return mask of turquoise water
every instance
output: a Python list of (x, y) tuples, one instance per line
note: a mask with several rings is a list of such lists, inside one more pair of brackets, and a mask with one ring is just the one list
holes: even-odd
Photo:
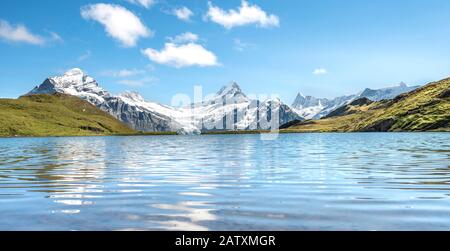
[(161, 136), (141, 137), (47, 138), (26, 138), (0, 139), (0, 230), (450, 230), (450, 133), (386, 133), (382, 134), (284, 134), (274, 141), (262, 141), (258, 135)]

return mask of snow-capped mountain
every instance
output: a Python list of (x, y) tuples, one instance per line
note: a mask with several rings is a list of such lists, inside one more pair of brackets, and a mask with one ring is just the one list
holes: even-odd
[(401, 82), (398, 86), (380, 89), (372, 89), (368, 88), (359, 94), (360, 99), (361, 98), (365, 97), (370, 100), (375, 101), (387, 100), (392, 99), (401, 94), (409, 92), (419, 88), (419, 86), (414, 86), (408, 87), (405, 83)]
[(319, 119), (327, 115), (338, 108), (348, 104), (353, 101), (364, 97), (374, 101), (387, 100), (392, 99), (401, 94), (409, 92), (415, 90), (420, 86), (408, 86), (403, 82), (396, 86), (387, 88), (379, 89), (370, 89), (368, 88), (358, 94), (338, 97), (333, 99), (321, 98), (317, 98), (310, 96), (304, 96), (303, 94), (299, 93), (292, 106), (293, 110), (298, 114), (306, 119)]
[(295, 112), (306, 119), (319, 119), (325, 116), (334, 110), (351, 102), (357, 96), (355, 95), (343, 96), (330, 100), (326, 98), (317, 98), (310, 96), (305, 96), (299, 93), (297, 97), (292, 106)]
[(91, 77), (85, 74), (82, 70), (76, 68), (66, 72), (61, 76), (52, 77), (45, 80), (42, 84), (31, 91), (26, 95), (39, 94), (47, 94), (62, 93), (76, 96), (89, 102), (114, 116), (136, 130), (148, 132), (157, 132), (176, 131), (180, 133), (197, 133), (198, 129), (188, 124), (183, 124), (176, 120), (181, 111), (160, 104), (146, 101), (139, 94), (128, 92), (115, 96), (105, 90)]
[(45, 94), (62, 93), (79, 97), (86, 100), (95, 105), (99, 105), (105, 102), (105, 98), (112, 97), (107, 91), (100, 87), (96, 81), (92, 78), (83, 73), (83, 71), (77, 68), (75, 68), (66, 72), (63, 76), (59, 76), (53, 77), (47, 79), (40, 85), (34, 88), (28, 95), (35, 94)]
[[(113, 95), (104, 89), (91, 77), (85, 74), (82, 70), (75, 68), (60, 76), (49, 78), (26, 95), (63, 93), (79, 97), (91, 103), (114, 116), (138, 131), (153, 132), (162, 132), (175, 131), (181, 134), (196, 134), (202, 131), (221, 130), (231, 130), (270, 129), (275, 121), (274, 126), (301, 119), (292, 109), (277, 99), (262, 102), (248, 98), (236, 83), (232, 83), (224, 87), (212, 98), (200, 103), (193, 104), (187, 107), (176, 108), (148, 101), (136, 92), (128, 92), (118, 95)], [(272, 119), (273, 116), (279, 116), (279, 120)]]
[[(267, 99), (263, 101), (252, 99), (246, 96), (236, 82), (232, 82), (228, 85), (223, 87), (215, 96), (200, 103), (196, 103), (187, 108), (183, 109), (185, 114), (190, 114), (194, 121), (197, 127), (203, 131), (226, 130), (245, 130), (268, 129), (282, 125), (293, 120), (303, 120), (290, 107), (284, 104), (278, 99)], [(277, 116), (280, 120), (272, 120), (272, 116)]]
[(298, 114), (306, 119), (311, 119), (322, 111), (329, 105), (330, 102), (331, 101), (325, 98), (316, 98), (312, 96), (304, 96), (303, 94), (299, 93), (296, 98), (292, 106), (293, 108)]

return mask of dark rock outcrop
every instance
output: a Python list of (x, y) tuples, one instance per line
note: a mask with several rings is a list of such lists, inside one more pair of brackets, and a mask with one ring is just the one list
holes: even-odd
[(448, 98), (450, 97), (450, 89), (448, 89), (446, 90), (439, 95), (438, 97), (443, 99)]
[(379, 121), (374, 124), (362, 129), (361, 131), (364, 132), (388, 132), (395, 123), (397, 121), (393, 118), (390, 118), (385, 120)]

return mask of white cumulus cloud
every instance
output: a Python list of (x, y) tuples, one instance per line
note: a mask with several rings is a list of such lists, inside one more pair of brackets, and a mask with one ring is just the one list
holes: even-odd
[(154, 4), (155, 4), (156, 1), (154, 0), (127, 0), (128, 2), (133, 4), (140, 5), (148, 9), (149, 8)]
[(208, 19), (223, 26), (227, 29), (231, 29), (238, 26), (242, 26), (246, 25), (255, 24), (261, 27), (267, 28), (268, 27), (274, 27), (279, 26), (279, 19), (276, 15), (268, 14), (258, 6), (249, 4), (246, 0), (243, 0), (238, 10), (232, 9), (227, 11), (215, 6), (210, 2), (208, 3), (209, 7), (208, 11), (206, 15), (206, 19)]
[(21, 24), (17, 25), (12, 25), (8, 22), (0, 19), (0, 39), (10, 42), (22, 43), (26, 43), (34, 45), (44, 45), (50, 42), (61, 42), (64, 40), (56, 33), (47, 30), (48, 36), (43, 36), (34, 34), (30, 31), (29, 31), (27, 27)]
[(186, 32), (179, 35), (178, 35), (174, 38), (169, 38), (170, 41), (174, 43), (181, 43), (194, 42), (198, 41), (199, 38), (198, 35), (190, 32)]
[(176, 16), (179, 19), (185, 21), (190, 21), (192, 16), (195, 14), (188, 8), (186, 7), (182, 7), (180, 8), (175, 8), (172, 10), (172, 14)]
[(118, 70), (106, 70), (100, 73), (102, 75), (111, 78), (115, 78), (119, 80), (115, 81), (119, 84), (124, 85), (131, 87), (141, 87), (158, 81), (158, 79), (154, 77), (149, 75), (153, 69), (150, 65), (145, 68), (141, 69), (133, 68), (129, 68), (131, 69), (126, 68)]
[[(195, 43), (199, 36), (191, 33), (185, 33), (178, 36), (172, 41), (165, 44), (164, 48), (159, 51), (151, 48), (146, 49), (141, 52), (152, 61), (159, 64), (167, 65), (178, 68), (193, 66), (198, 66), (202, 67), (215, 66), (219, 65), (217, 57), (213, 52), (209, 51), (199, 44)], [(177, 42), (173, 41), (177, 40)]]
[(152, 33), (141, 21), (136, 15), (127, 9), (119, 5), (106, 4), (100, 3), (102, 4), (95, 4), (82, 7), (81, 12), (82, 17), (87, 20), (93, 20), (102, 24), (109, 35), (120, 42), (125, 47), (131, 47), (135, 46), (138, 40), (143, 37), (148, 37), (152, 35)]
[(322, 68), (318, 68), (317, 70), (316, 68), (313, 72), (314, 75), (324, 75), (328, 73), (326, 69)]
[(158, 81), (158, 79), (153, 77), (144, 77), (146, 78), (136, 79), (129, 79), (119, 80), (117, 83), (131, 87), (140, 87), (145, 86), (145, 85), (154, 83)]

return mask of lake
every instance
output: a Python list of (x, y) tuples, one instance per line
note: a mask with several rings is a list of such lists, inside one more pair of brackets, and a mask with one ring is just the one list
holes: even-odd
[(450, 133), (355, 133), (351, 134), (282, 134), (277, 140), (264, 141), (257, 135), (231, 135), (51, 138), (0, 138), (0, 230), (450, 230)]

